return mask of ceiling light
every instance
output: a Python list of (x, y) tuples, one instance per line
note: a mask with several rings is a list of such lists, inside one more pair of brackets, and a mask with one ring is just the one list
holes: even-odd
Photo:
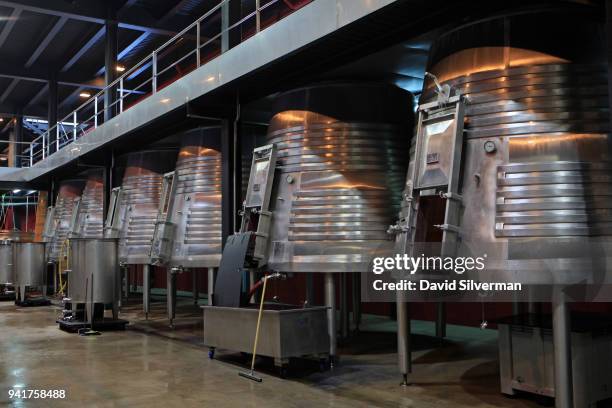
[(7, 157), (3, 156), (1, 156), (0, 159), (0, 161), (7, 161), (8, 160)]
[(87, 98), (91, 97), (91, 94), (88, 92), (82, 92), (78, 95), (83, 98)]
[(20, 192), (22, 190), (18, 189), (15, 189), (11, 191), (15, 194), (16, 194)]
[(4, 122), (4, 119), (2, 118), (0, 118), (0, 122)]
[(126, 68), (124, 66), (118, 65), (116, 67), (116, 71), (119, 72), (124, 72)]

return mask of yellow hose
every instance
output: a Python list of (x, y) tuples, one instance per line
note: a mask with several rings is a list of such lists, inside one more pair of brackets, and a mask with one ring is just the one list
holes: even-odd
[[(62, 279), (62, 271), (69, 269), (69, 253), (70, 249), (69, 244), (69, 240), (65, 239), (60, 247), (59, 259), (58, 264), (58, 271), (57, 269), (59, 284), (59, 289), (56, 294), (65, 294), (66, 285)], [(65, 264), (65, 268), (63, 266), (62, 260)]]

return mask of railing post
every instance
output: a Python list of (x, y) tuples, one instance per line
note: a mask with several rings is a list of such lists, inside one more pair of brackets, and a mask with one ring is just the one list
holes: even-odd
[(261, 29), (261, 24), (260, 5), (260, 0), (256, 0), (256, 32), (259, 33)]
[(97, 128), (98, 126), (98, 98), (97, 94), (94, 98), (94, 128)]
[(230, 15), (229, 0), (225, 1), (221, 7), (221, 53), (226, 52), (230, 47), (230, 35), (229, 31), (230, 23)]
[[(56, 128), (56, 151), (59, 151), (60, 147), (60, 126), (62, 121), (61, 120), (57, 123)], [(48, 154), (49, 156), (49, 153)]]
[(42, 157), (43, 161), (45, 159), (46, 143), (46, 137), (50, 134), (48, 130), (46, 133), (43, 133), (42, 138)]
[(34, 166), (33, 165), (33, 155), (34, 141), (30, 142), (30, 153), (29, 151), (30, 159), (30, 167)]
[(74, 111), (73, 114), (73, 141), (76, 141), (77, 139), (78, 134), (77, 127), (77, 111)]
[(200, 22), (199, 19), (196, 23), (196, 66), (199, 67), (201, 63), (200, 58), (200, 48), (201, 42), (200, 38), (201, 32)]
[(119, 112), (122, 113), (123, 111), (123, 106), (124, 86), (124, 77), (121, 77), (119, 83), (119, 99), (120, 97), (119, 104)]
[(157, 53), (154, 51), (152, 54), (152, 93), (156, 93), (157, 91)]

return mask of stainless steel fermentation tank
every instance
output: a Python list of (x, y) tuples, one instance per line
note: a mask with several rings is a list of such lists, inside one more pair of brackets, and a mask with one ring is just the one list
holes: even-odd
[[(412, 125), (412, 95), (392, 85), (372, 83), (329, 83), (294, 90), (280, 95), (276, 99), (266, 142), (275, 144), (278, 150), (277, 171), (270, 207), (273, 214), (271, 227), (268, 263), (271, 269), (283, 272), (325, 273), (325, 303), (329, 308), (330, 356), (336, 355), (336, 327), (335, 273), (341, 273), (341, 299), (346, 299), (346, 272), (368, 272), (371, 260), (377, 250), (391, 243), (387, 230), (398, 211), (407, 167)], [(348, 324), (348, 309), (343, 301), (341, 326), (345, 334)], [(308, 291), (307, 299), (312, 302), (312, 290)], [(356, 299), (360, 294), (358, 287), (354, 292)], [(310, 275), (308, 286), (312, 286)]]
[[(539, 264), (543, 272), (548, 264), (568, 272), (582, 260), (568, 257), (574, 247), (586, 243), (594, 236), (605, 238), (611, 235), (610, 200), (612, 193), (607, 69), (605, 64), (604, 37), (599, 18), (586, 8), (549, 12), (530, 9), (528, 13), (492, 18), (464, 26), (438, 38), (431, 50), (429, 69), (443, 84), (448, 84), (466, 96), (464, 140), (460, 189), (462, 208), (459, 225), (462, 239), (472, 249), (483, 243), (489, 251), (497, 249), (497, 254), (488, 253), (491, 258), (501, 259), (502, 268), (524, 283), (547, 283), (540, 278), (551, 276), (547, 273), (536, 273)], [(566, 369), (569, 354), (567, 308), (561, 301), (554, 304), (556, 387), (557, 406), (565, 406), (571, 398), (571, 369)], [(568, 273), (554, 275), (557, 283), (577, 282), (582, 277), (591, 279), (594, 270), (585, 270), (583, 263), (575, 277)], [(434, 84), (427, 82), (423, 94), (423, 101), (432, 101)], [(400, 364), (405, 375), (409, 356), (400, 348)], [(524, 390), (537, 385), (525, 383)]]
[(14, 295), (15, 278), (13, 264), (13, 254), (12, 241), (8, 240), (0, 240), (0, 299), (5, 299), (12, 298)]
[[(194, 129), (181, 136), (181, 146), (176, 164), (176, 171), (165, 176), (161, 203), (151, 256), (153, 264), (165, 265), (169, 268), (167, 273), (168, 315), (171, 323), (175, 316), (176, 296), (176, 274), (186, 269), (192, 269), (194, 302), (198, 299), (198, 272), (195, 268), (208, 268), (209, 296), (210, 301), (214, 279), (214, 268), (218, 268), (221, 257), (221, 172), (220, 129), (216, 127)], [(148, 314), (149, 307), (148, 284), (145, 284), (145, 313)]]
[(13, 242), (28, 242), (32, 240), (33, 234), (28, 232), (16, 231), (3, 231), (0, 235), (0, 300), (13, 300), (15, 293), (15, 275), (13, 263)]
[(55, 204), (48, 213), (48, 215), (51, 224), (47, 223), (45, 234), (45, 238), (47, 243), (47, 250), (46, 257), (48, 262), (53, 263), (59, 262), (61, 257), (65, 255), (67, 243), (73, 224), (73, 219), (74, 211), (77, 207), (86, 182), (86, 178), (80, 179), (63, 180), (60, 184)]
[(146, 150), (127, 154), (125, 158), (126, 164), (116, 209), (113, 217), (119, 223), (111, 227), (117, 229), (119, 241), (119, 258), (121, 263), (130, 265), (143, 264), (149, 264), (151, 247), (160, 200), (162, 187), (163, 174), (174, 167), (176, 152), (165, 150)]
[(40, 298), (44, 299), (46, 296), (46, 288), (47, 284), (46, 277), (45, 243), (17, 242), (13, 242), (13, 265), (15, 273), (16, 303), (21, 304), (26, 304), (29, 300), (29, 293), (33, 290), (40, 289)]
[[(118, 309), (120, 297), (120, 276), (118, 254), (118, 245), (116, 239), (88, 238), (71, 238), (69, 261), (67, 303), (70, 303), (73, 316), (79, 320), (91, 323), (95, 320), (102, 320), (106, 306), (110, 306), (114, 320), (118, 320)], [(75, 315), (81, 310), (85, 312), (81, 319)]]
[[(176, 150), (147, 150), (129, 153), (122, 157), (124, 169), (121, 187), (113, 189), (105, 222), (104, 238), (117, 238), (119, 243), (119, 261), (121, 265), (143, 265), (143, 275), (148, 278), (150, 274), (151, 251), (162, 190), (163, 177), (164, 173), (172, 169), (176, 161)], [(126, 297), (129, 292), (129, 269), (125, 268), (125, 290)]]

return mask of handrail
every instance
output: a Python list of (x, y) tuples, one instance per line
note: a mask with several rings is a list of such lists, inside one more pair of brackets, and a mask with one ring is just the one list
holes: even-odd
[[(255, 0), (255, 10), (228, 27), (221, 28), (220, 32), (208, 38), (202, 44), (201, 33), (201, 27), (205, 20), (221, 10), (224, 6), (228, 4), (230, 0), (222, 0), (215, 6), (131, 67), (59, 121), (29, 143), (30, 147), (23, 152), (29, 152), (29, 165), (33, 166), (36, 162), (43, 160), (63, 147), (75, 141), (89, 130), (97, 128), (105, 122), (107, 116), (117, 117), (125, 110), (124, 102), (126, 98), (141, 94), (145, 95), (157, 93), (159, 87), (157, 82), (158, 78), (169, 72), (171, 68), (177, 67), (192, 57), (195, 51), (196, 68), (201, 66), (201, 50), (221, 38), (223, 44), (223, 36), (255, 17), (255, 34), (259, 33), (261, 29), (261, 12), (280, 2), (287, 4), (286, 0), (270, 0), (265, 5), (260, 4), (261, 0)], [(186, 53), (176, 59), (170, 64), (160, 69), (159, 59), (164, 57), (172, 50), (169, 46), (179, 44), (192, 29), (196, 29), (195, 47), (190, 46)], [(151, 75), (135, 86), (126, 88), (126, 83), (132, 80), (150, 67)], [(87, 119), (79, 121), (79, 113), (83, 114), (86, 110), (93, 111), (93, 114), (87, 114)], [(109, 102), (105, 102), (101, 110), (98, 105), (106, 96)], [(107, 110), (118, 110), (116, 114), (107, 115)], [(221, 44), (219, 55), (227, 51)], [(314, 0), (304, 0), (302, 6)], [(67, 129), (64, 122), (71, 127)], [(290, 6), (291, 11), (296, 10)], [(211, 60), (219, 56), (215, 55)]]

